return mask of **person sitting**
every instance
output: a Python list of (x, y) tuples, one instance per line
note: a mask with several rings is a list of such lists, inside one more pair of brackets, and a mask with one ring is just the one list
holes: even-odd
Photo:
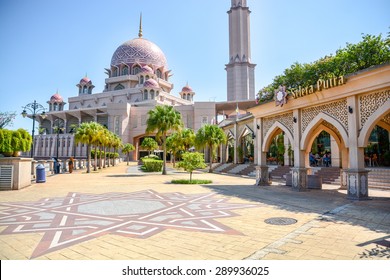
[(319, 164), (321, 160), (321, 156), (317, 153), (316, 152), (315, 158), (316, 162), (316, 166), (321, 165)]
[(374, 153), (372, 157), (372, 166), (379, 166), (378, 162), (378, 158), (376, 153)]
[(315, 166), (317, 161), (316, 160), (313, 154), (312, 153), (311, 151), (309, 154), (309, 158), (310, 166)]
[(324, 156), (323, 161), (326, 167), (329, 167), (330, 165), (330, 159), (331, 161), (330, 156), (330, 154), (328, 153), (327, 152)]

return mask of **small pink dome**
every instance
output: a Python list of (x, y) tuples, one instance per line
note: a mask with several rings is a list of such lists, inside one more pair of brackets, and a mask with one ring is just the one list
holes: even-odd
[(50, 99), (50, 103), (56, 103), (54, 102), (59, 103), (63, 103), (63, 98), (57, 93), (53, 95)]
[(186, 86), (182, 88), (182, 92), (187, 93), (192, 93), (193, 91), (193, 90), (190, 86), (186, 85)]
[(146, 65), (142, 67), (140, 71), (140, 73), (145, 74), (152, 74), (154, 73), (152, 68)]
[(80, 84), (84, 84), (82, 85), (86, 84), (91, 83), (93, 82), (86, 76), (80, 80)]
[(158, 89), (160, 88), (159, 85), (156, 80), (155, 80), (151, 78), (147, 80), (146, 80), (143, 85), (145, 86), (143, 87), (150, 88)]

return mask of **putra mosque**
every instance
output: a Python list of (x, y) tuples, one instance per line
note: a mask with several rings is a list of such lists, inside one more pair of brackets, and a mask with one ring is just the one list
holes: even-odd
[[(49, 108), (45, 118), (37, 116), (37, 120), (40, 124), (40, 134), (34, 137), (33, 153), (35, 158), (46, 158), (57, 157), (66, 159), (71, 156), (80, 157), (86, 157), (86, 146), (82, 144), (76, 144), (72, 133), (72, 127), (81, 123), (93, 121), (100, 123), (116, 134), (121, 137), (123, 143), (132, 143), (136, 149), (133, 153), (133, 160), (138, 160), (144, 153), (140, 146), (144, 137), (149, 136), (145, 134), (148, 111), (152, 109), (157, 105), (171, 105), (180, 113), (185, 127), (196, 131), (204, 124), (216, 123), (218, 115), (228, 116), (235, 113), (239, 110), (243, 110), (250, 105), (255, 105), (254, 69), (256, 65), (251, 63), (249, 19), (250, 12), (246, 0), (231, 0), (231, 7), (228, 12), (229, 20), (229, 61), (226, 65), (227, 77), (227, 102), (209, 102), (195, 101), (195, 92), (190, 85), (186, 84), (176, 96), (173, 92), (173, 84), (169, 81), (172, 74), (165, 55), (158, 45), (143, 37), (142, 22), (142, 16), (140, 20), (138, 37), (123, 43), (115, 51), (112, 56), (110, 66), (104, 70), (107, 75), (104, 91), (95, 93), (92, 80), (86, 76), (81, 79), (77, 85), (78, 95), (68, 99), (68, 109), (65, 108), (66, 103), (58, 92), (53, 95), (47, 103)], [(56, 127), (63, 128), (57, 133)]]
[[(64, 159), (74, 156), (78, 158), (86, 158), (86, 145), (75, 144), (71, 128), (84, 122), (96, 121), (121, 137), (123, 143), (131, 143), (137, 148), (133, 153), (133, 160), (137, 160), (145, 153), (140, 146), (144, 138), (148, 111), (160, 104), (172, 105), (181, 115), (185, 126), (196, 131), (203, 125), (217, 122), (228, 137), (228, 143), (219, 146), (218, 153), (219, 166), (215, 167), (215, 172), (255, 175), (257, 185), (269, 185), (272, 178), (281, 177), (294, 190), (301, 191), (310, 188), (321, 188), (323, 178), (345, 190), (349, 199), (367, 199), (369, 187), (375, 186), (390, 190), (390, 178), (388, 169), (376, 168), (390, 165), (390, 64), (376, 65), (358, 72), (325, 80), (320, 79), (311, 87), (295, 89), (282, 87), (275, 94), (275, 100), (255, 105), (255, 65), (251, 60), (250, 37), (250, 11), (245, 0), (231, 0), (231, 6), (228, 12), (229, 24), (229, 58), (225, 67), (227, 75), (227, 97), (225, 102), (195, 102), (195, 92), (187, 83), (175, 97), (169, 78), (172, 74), (164, 54), (157, 45), (143, 37), (141, 20), (137, 38), (128, 41), (119, 46), (112, 55), (110, 66), (106, 70), (107, 76), (103, 92), (95, 93), (92, 81), (86, 76), (77, 84), (78, 95), (68, 99), (69, 110), (64, 110), (64, 99), (57, 93), (50, 98), (47, 118), (37, 117), (44, 134), (34, 136), (34, 158), (49, 158), (55, 156)], [(54, 129), (58, 125), (64, 128), (64, 133), (56, 134)], [(314, 150), (319, 155), (314, 162), (310, 157)]]

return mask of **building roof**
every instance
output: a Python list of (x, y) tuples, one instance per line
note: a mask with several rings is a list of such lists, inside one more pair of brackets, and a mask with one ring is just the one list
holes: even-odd
[(165, 56), (161, 49), (157, 45), (150, 41), (146, 39), (142, 38), (136, 38), (123, 43), (117, 48), (112, 57), (111, 61), (111, 65), (118, 66), (121, 64), (133, 65), (132, 64), (136, 63), (144, 65), (152, 65), (156, 67), (156, 68), (163, 67), (166, 69), (168, 69), (167, 61)]

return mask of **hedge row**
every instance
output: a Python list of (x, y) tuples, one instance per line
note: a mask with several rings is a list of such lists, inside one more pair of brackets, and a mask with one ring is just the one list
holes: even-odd
[(153, 159), (144, 157), (142, 160), (143, 164), (142, 169), (147, 172), (158, 172), (162, 171), (163, 163), (163, 161), (161, 160)]
[[(119, 156), (119, 154), (118, 153), (106, 152), (106, 157), (111, 158), (111, 159), (114, 158), (118, 158)], [(97, 150), (96, 153), (97, 151), (97, 157), (99, 158), (101, 153), (102, 158), (104, 156), (104, 152), (102, 151)], [(95, 156), (95, 150), (91, 150), (91, 157), (94, 158)]]

